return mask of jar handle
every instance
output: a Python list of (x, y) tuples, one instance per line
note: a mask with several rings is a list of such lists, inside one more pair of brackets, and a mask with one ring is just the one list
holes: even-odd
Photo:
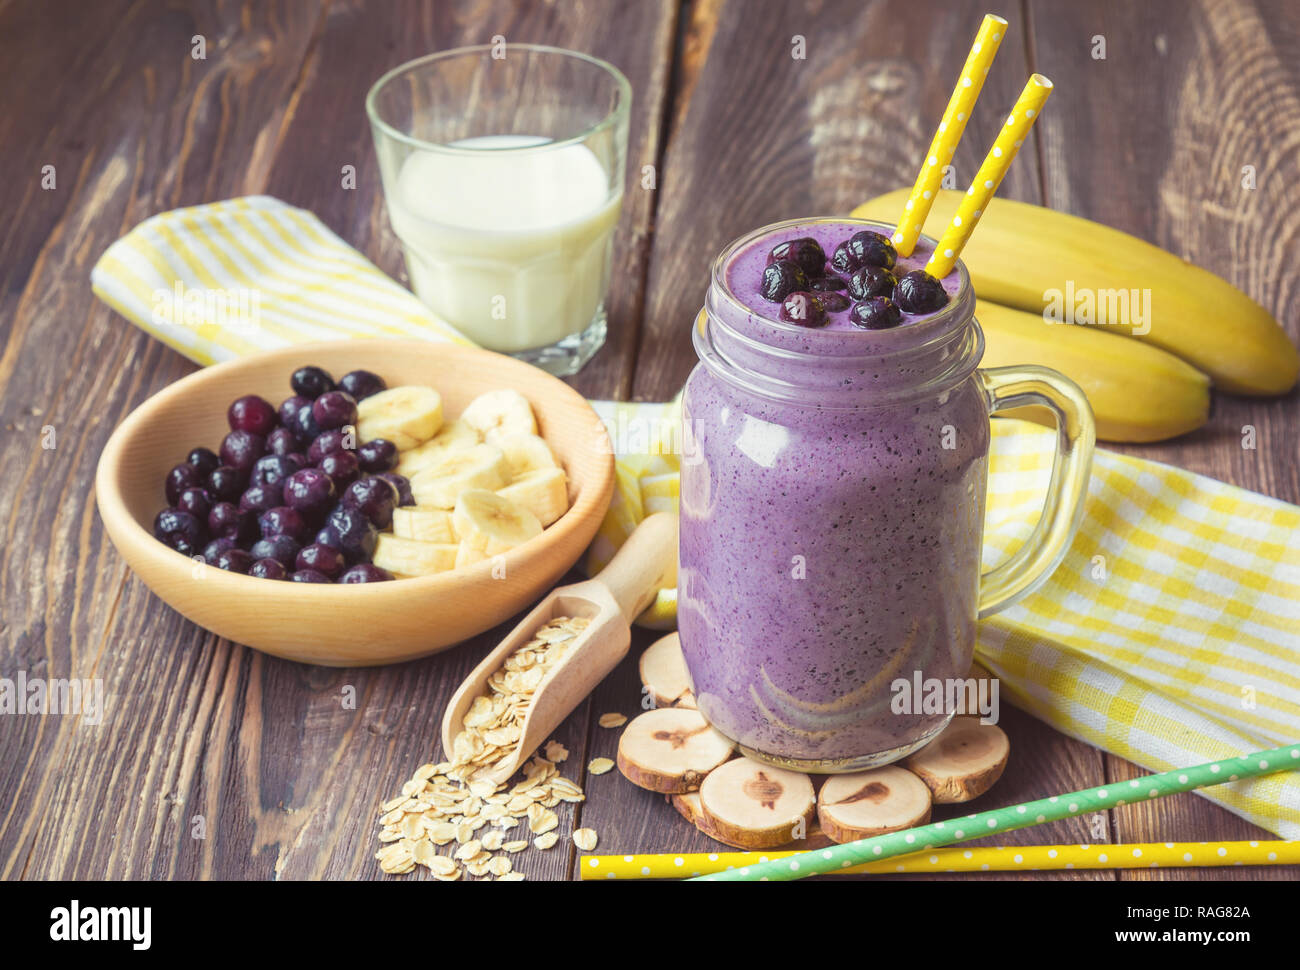
[(1056, 449), (1042, 515), (1026, 542), (1006, 561), (981, 576), (978, 616), (984, 618), (1000, 611), (1039, 587), (1061, 562), (1082, 519), (1096, 434), (1093, 412), (1081, 387), (1055, 370), (1035, 365), (1019, 365), (980, 370), (990, 415), (1029, 405), (1040, 405), (1052, 411), (1056, 422)]

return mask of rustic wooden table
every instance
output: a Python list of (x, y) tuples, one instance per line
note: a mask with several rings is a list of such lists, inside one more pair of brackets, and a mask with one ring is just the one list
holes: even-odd
[[(108, 712), (97, 728), (68, 717), (5, 717), (0, 725), (0, 878), (375, 878), (375, 807), (432, 754), (437, 721), (451, 690), (500, 631), (427, 661), (380, 669), (335, 670), (284, 663), (212, 636), (164, 606), (130, 573), (104, 536), (93, 502), (92, 473), (107, 437), (129, 410), (195, 366), (126, 322), (91, 296), (88, 271), (108, 243), (151, 214), (173, 207), (262, 192), (310, 209), (390, 273), (404, 278), (400, 254), (388, 226), (362, 101), (370, 83), (392, 65), (429, 51), (504, 37), (585, 50), (618, 64), (635, 88), (626, 198), (613, 280), (610, 343), (572, 383), (588, 396), (660, 400), (676, 391), (695, 362), (686, 327), (702, 299), (707, 263), (723, 242), (782, 217), (846, 211), (862, 199), (910, 182), (985, 3), (900, 0), (554, 2), (211, 2), (16, 0), (0, 3), (4, 229), (0, 233), (0, 412), (0, 675), (103, 678)], [(1300, 338), (1296, 132), (1300, 123), (1300, 19), (1292, 2), (1016, 2), (1001, 6), (1012, 27), (955, 164), (969, 173), (1028, 72), (1041, 69), (1056, 80), (1056, 97), (1001, 193), (1091, 217), (1148, 239), (1219, 273), (1274, 310)], [(1133, 450), (1293, 502), (1300, 501), (1297, 395), (1273, 401), (1216, 397), (1210, 424), (1184, 440)], [(1001, 804), (1131, 776), (1138, 770), (1012, 710), (1003, 719), (1015, 752), (996, 796)], [(1014, 843), (1268, 838), (1267, 833), (1191, 794), (1110, 812), (1102, 835), (1075, 820), (1009, 834)], [(660, 800), (613, 774), (584, 779), (590, 798), (577, 815), (609, 852), (705, 850), (710, 845)], [(561, 728), (571, 771), (615, 750), (617, 732), (595, 726), (602, 711), (635, 712), (638, 683), (627, 662)], [(576, 856), (570, 841), (516, 858), (531, 878), (574, 877)], [(1199, 879), (1203, 871), (1040, 874), (1065, 879)], [(1215, 872), (1216, 878), (1295, 878), (1294, 868)], [(1242, 425), (1257, 426), (1258, 450), (1240, 448)], [(340, 188), (341, 166), (356, 165), (356, 189)], [(1258, 188), (1243, 193), (1240, 171), (1254, 165)], [(57, 429), (55, 450), (39, 447), (43, 426)], [(806, 59), (791, 57), (793, 36), (806, 37)], [(190, 57), (196, 34), (206, 39), (206, 60)], [(642, 188), (642, 166), (655, 166), (654, 189)], [(340, 703), (346, 686), (356, 688), (355, 710)], [(43, 166), (54, 166), (56, 185), (42, 185)]]

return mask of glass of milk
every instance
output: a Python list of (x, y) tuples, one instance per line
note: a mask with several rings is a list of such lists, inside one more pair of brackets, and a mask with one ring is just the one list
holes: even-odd
[(613, 232), (621, 210), (631, 90), (625, 76), (610, 64), (586, 55), (550, 47), (501, 43), (439, 52), (402, 65), (380, 78), (368, 94), (367, 103), (392, 228), (401, 241), (412, 290), (438, 315), (484, 347), (519, 357), (560, 376), (575, 373), (604, 344)]

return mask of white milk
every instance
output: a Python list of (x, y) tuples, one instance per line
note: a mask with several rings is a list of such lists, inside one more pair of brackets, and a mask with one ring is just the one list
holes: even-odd
[[(612, 233), (620, 213), (621, 187), (611, 199), (608, 174), (590, 149), (579, 144), (549, 150), (516, 152), (482, 151), (464, 155), (416, 151), (403, 162), (389, 207), (393, 228), (402, 241), (413, 291), (440, 316), (484, 347), (503, 352), (515, 352), (547, 346), (587, 328), (606, 293), (610, 270)], [(479, 149), (519, 148), (546, 144), (546, 137), (499, 135), (467, 139), (452, 146)]]

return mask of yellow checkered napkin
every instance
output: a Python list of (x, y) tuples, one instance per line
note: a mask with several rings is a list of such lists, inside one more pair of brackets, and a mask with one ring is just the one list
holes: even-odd
[[(1300, 508), (1172, 467), (1099, 449), (1095, 456), (1083, 524), (1062, 564), (1038, 592), (980, 625), (976, 654), (1017, 704), (1066, 733), (1153, 770), (1166, 770), (1300, 740)], [(986, 566), (1000, 562), (1028, 537), (1039, 510), (1049, 477), (1053, 432), (1017, 421), (997, 419), (994, 423), (984, 557)], [(1300, 773), (1291, 772), (1203, 790), (1208, 798), (1287, 839), (1300, 838)]]
[[(1000, 679), (1011, 700), (1060, 730), (1155, 771), (1300, 741), (1300, 508), (1164, 465), (1098, 450), (1084, 524), (1064, 562), (1040, 591), (980, 626), (978, 659)], [(96, 294), (129, 319), (195, 361), (205, 364), (299, 341), (389, 334), (468, 342), (308, 213), (263, 196), (161, 213), (109, 247), (91, 274)], [(610, 430), (618, 456), (616, 497), (587, 558), (591, 571), (603, 565), (646, 513), (677, 508), (676, 403), (661, 404), (592, 403)], [(1051, 461), (1052, 433), (1033, 424), (994, 420), (985, 549), (985, 565), (996, 564), (1027, 538), (1042, 506)], [(1204, 795), (1285, 838), (1300, 839), (1300, 773), (1218, 785)], [(641, 622), (670, 629), (675, 619), (675, 592), (666, 589)], [(249, 326), (248, 294), (257, 293), (256, 326)]]

